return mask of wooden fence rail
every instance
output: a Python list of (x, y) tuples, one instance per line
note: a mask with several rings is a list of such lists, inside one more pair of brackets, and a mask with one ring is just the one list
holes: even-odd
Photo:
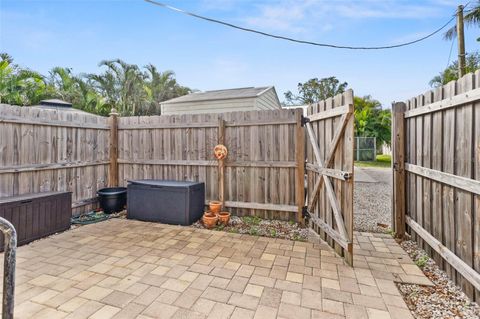
[[(219, 114), (136, 117), (120, 117), (113, 111), (108, 118), (73, 110), (61, 111), (30, 107), (0, 105), (0, 197), (47, 191), (71, 191), (73, 195), (73, 207), (76, 213), (90, 210), (96, 203), (96, 193), (99, 188), (110, 186), (125, 186), (129, 180), (149, 178), (205, 181), (207, 200), (218, 199), (237, 214), (255, 214), (264, 217), (301, 220), (304, 201), (304, 136), (300, 110), (256, 111)], [(221, 164), (213, 157), (213, 147), (219, 143), (225, 144), (229, 151), (227, 159)]]
[(59, 111), (34, 107), (22, 107), (6, 105), (0, 105), (0, 197), (4, 197), (29, 193), (56, 191), (72, 191), (73, 208), (75, 213), (89, 210), (95, 206), (96, 190), (106, 186), (109, 172), (109, 126), (106, 118), (76, 111)]
[[(147, 178), (193, 180), (205, 182), (207, 200), (220, 200), (236, 214), (253, 214), (268, 218), (293, 219), (301, 220), (304, 197), (304, 134), (301, 122), (302, 110), (288, 110), (236, 112), (219, 114), (200, 114), (118, 118), (118, 153), (119, 185), (126, 185), (129, 180)], [(223, 163), (219, 163), (213, 156), (213, 149), (218, 143), (226, 145), (229, 155)]]
[(398, 237), (403, 237), (406, 231), (421, 245), (465, 292), (476, 301), (480, 300), (480, 103), (480, 71), (462, 78), (411, 99), (405, 103), (394, 104), (393, 115), (393, 130), (392, 134), (394, 170), (393, 216), (395, 232)]

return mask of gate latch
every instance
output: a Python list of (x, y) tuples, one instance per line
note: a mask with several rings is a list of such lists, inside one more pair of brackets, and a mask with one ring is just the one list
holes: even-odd
[(310, 122), (310, 119), (309, 118), (302, 115), (301, 118), (301, 126), (305, 126), (306, 124), (306, 123)]

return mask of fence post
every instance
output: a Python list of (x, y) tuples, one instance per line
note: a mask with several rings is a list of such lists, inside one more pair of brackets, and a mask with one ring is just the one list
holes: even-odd
[[(219, 169), (218, 176), (219, 200), (222, 204), (223, 208), (225, 204), (225, 189), (224, 191), (225, 185), (224, 174), (225, 166), (224, 159), (220, 159), (219, 161), (218, 159), (218, 171)], [(219, 118), (218, 131), (218, 144), (222, 144), (223, 146), (225, 143), (225, 122), (226, 121), (221, 118)]]
[(355, 137), (355, 144), (354, 144), (356, 148), (356, 161), (361, 161), (360, 156), (360, 150), (359, 141), (359, 137), (357, 137), (359, 136)]
[(118, 114), (116, 110), (112, 107), (109, 119), (110, 130), (109, 143), (109, 172), (108, 177), (109, 175), (108, 185), (111, 187), (118, 186)]
[(4, 258), (3, 281), (2, 315), (2, 319), (14, 319), (15, 280), (17, 239), (16, 231), (13, 225), (7, 220), (3, 218), (0, 218), (0, 230), (3, 234), (4, 238)]
[(406, 222), (405, 217), (406, 210), (405, 185), (405, 137), (405, 117), (404, 117), (406, 106), (404, 102), (396, 102), (392, 108), (392, 156), (393, 179), (392, 210), (392, 224), (395, 235), (398, 238), (403, 239), (405, 235), (405, 226)]
[(296, 146), (295, 153), (297, 165), (296, 172), (296, 200), (298, 208), (296, 219), (297, 222), (304, 223), (303, 214), (303, 208), (305, 204), (305, 162), (306, 158), (305, 149), (305, 129), (302, 124), (303, 109), (295, 109), (296, 127)]

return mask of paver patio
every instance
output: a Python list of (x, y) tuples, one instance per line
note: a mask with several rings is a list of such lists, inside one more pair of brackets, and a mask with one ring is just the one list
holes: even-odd
[(393, 281), (399, 281), (429, 284), (428, 279), (389, 235), (357, 233), (355, 237), (355, 268), (351, 268), (326, 245), (292, 241), (120, 219), (112, 220), (74, 229), (19, 248), (17, 253), (16, 318), (242, 318), (412, 318)]

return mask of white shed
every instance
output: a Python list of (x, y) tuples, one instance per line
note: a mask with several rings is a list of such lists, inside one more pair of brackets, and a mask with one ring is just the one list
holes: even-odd
[(237, 111), (260, 110), (269, 110), (280, 109), (281, 105), (274, 87), (270, 86), (268, 87), (251, 87), (231, 89), (197, 92), (169, 100), (161, 103), (161, 114), (168, 115), (173, 114), (216, 113)]

